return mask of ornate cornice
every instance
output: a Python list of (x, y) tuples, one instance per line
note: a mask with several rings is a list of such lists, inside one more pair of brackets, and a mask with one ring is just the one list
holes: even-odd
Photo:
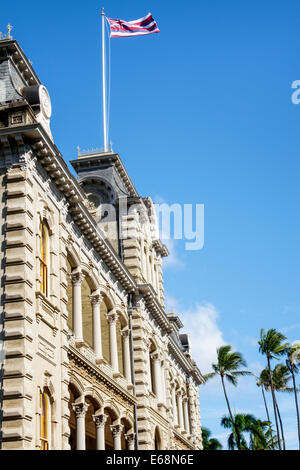
[(172, 331), (171, 326), (166, 314), (163, 309), (156, 296), (155, 292), (150, 284), (143, 285), (138, 285), (138, 289), (140, 293), (143, 297), (145, 302), (146, 307), (153, 316), (159, 325), (165, 333), (169, 333)]
[(187, 439), (180, 434), (175, 430), (173, 430), (174, 438), (178, 440), (181, 443), (185, 445), (190, 449), (192, 450), (195, 449), (194, 445)]
[(168, 346), (169, 351), (182, 367), (185, 372), (193, 377), (197, 385), (204, 384), (204, 379), (202, 375), (195, 362), (191, 359), (185, 356), (183, 351), (181, 350), (172, 337), (169, 337), (169, 341)]
[(22, 49), (16, 40), (5, 40), (0, 42), (0, 61), (4, 59), (12, 60), (18, 72), (27, 84), (28, 86), (37, 85), (42, 85), (34, 70), (31, 63), (27, 58)]
[(158, 240), (153, 241), (153, 246), (157, 252), (158, 253), (164, 258), (169, 256), (169, 252), (166, 246), (166, 245), (163, 244), (161, 240), (158, 239)]

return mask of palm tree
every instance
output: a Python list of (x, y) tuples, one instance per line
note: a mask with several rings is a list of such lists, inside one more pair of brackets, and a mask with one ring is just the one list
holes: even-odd
[(272, 437), (271, 422), (269, 412), (266, 399), (265, 393), (264, 388), (265, 390), (265, 385), (263, 382), (261, 377), (257, 377), (255, 374), (255, 376), (257, 379), (256, 385), (261, 388), (264, 404), (266, 412), (267, 417), (267, 421), (269, 424), (269, 428), (270, 434)]
[(226, 345), (228, 346), (223, 346), (217, 349), (217, 363), (212, 365), (214, 372), (208, 374), (204, 376), (205, 381), (217, 376), (218, 375), (220, 376), (223, 389), (230, 417), (233, 422), (233, 415), (230, 406), (226, 390), (225, 383), (225, 377), (232, 385), (237, 386), (237, 380), (239, 376), (252, 375), (251, 372), (238, 370), (242, 366), (246, 367), (246, 363), (242, 356), (239, 352), (232, 352), (232, 349), (230, 345)]
[(202, 438), (203, 450), (213, 451), (222, 450), (223, 446), (222, 445), (217, 439), (209, 437), (211, 436), (211, 431), (207, 428), (203, 427), (202, 430)]
[(250, 432), (250, 449), (255, 451), (262, 450), (274, 450), (278, 443), (274, 435), (269, 421), (262, 421), (258, 419), (256, 421), (256, 427), (260, 428), (261, 436), (257, 434)]
[(229, 450), (250, 450), (251, 446), (252, 445), (248, 446), (245, 434), (246, 433), (250, 434), (250, 443), (256, 439), (260, 446), (263, 447), (267, 446), (265, 436), (261, 422), (256, 419), (253, 415), (249, 414), (236, 414), (233, 419), (229, 416), (224, 416), (221, 421), (222, 426), (227, 429), (231, 429), (232, 431), (228, 438), (228, 446)]
[(264, 389), (264, 383), (262, 381), (261, 377), (257, 377), (255, 374), (255, 376), (257, 379), (256, 385), (260, 388), (261, 388), (264, 404), (266, 412), (267, 417), (267, 421), (270, 422), (270, 417), (268, 408), (265, 394)]
[[(288, 367), (282, 364), (278, 364), (273, 371), (271, 369), (271, 376), (273, 384), (274, 389), (275, 403), (277, 413), (280, 424), (283, 446), (285, 451), (285, 441), (282, 421), (276, 396), (275, 391), (283, 392), (287, 392), (291, 393), (293, 390), (293, 388), (287, 386), (292, 377), (290, 374)], [(271, 386), (270, 374), (268, 369), (264, 369), (261, 374), (261, 380), (266, 390), (270, 390)]]
[(300, 359), (300, 344), (295, 344), (291, 346), (291, 347), (288, 351), (288, 358), (286, 362), (288, 368), (292, 375), (293, 386), (293, 390), (294, 392), (296, 409), (297, 417), (298, 431), (299, 449), (300, 451), (300, 423), (299, 410), (297, 393), (297, 389), (295, 381), (295, 374), (299, 372), (298, 363), (299, 365)]
[(289, 343), (284, 342), (287, 338), (282, 334), (275, 329), (271, 329), (266, 332), (263, 328), (260, 333), (259, 349), (260, 353), (266, 356), (267, 360), (269, 373), (273, 404), (277, 435), (278, 442), (280, 451), (281, 449), (281, 445), (279, 431), (278, 421), (276, 409), (276, 404), (273, 382), (271, 371), (271, 361), (273, 358), (278, 359), (277, 356), (281, 356), (285, 354), (289, 348)]

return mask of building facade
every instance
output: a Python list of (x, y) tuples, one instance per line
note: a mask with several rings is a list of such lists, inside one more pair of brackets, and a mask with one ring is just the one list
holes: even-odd
[(188, 335), (180, 334), (182, 324), (178, 315), (165, 311), (162, 262), (169, 252), (159, 239), (154, 209), (151, 199), (139, 196), (119, 156), (111, 152), (79, 153), (78, 158), (71, 163), (78, 176), (74, 178), (53, 140), (50, 128), (51, 104), (49, 96), (18, 43), (10, 38), (0, 41), (0, 179), (2, 226), (1, 235), (1, 279), (0, 354), (1, 360), (0, 383), (0, 441), (2, 450), (105, 450), (202, 449), (198, 388), (204, 379), (191, 356)]

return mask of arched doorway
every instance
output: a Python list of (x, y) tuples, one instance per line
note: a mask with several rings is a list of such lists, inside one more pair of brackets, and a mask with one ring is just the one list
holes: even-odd
[(126, 435), (129, 434), (133, 434), (134, 432), (133, 426), (131, 422), (126, 418), (122, 418), (121, 423), (122, 427), (123, 425), (123, 430), (121, 440), (121, 446), (122, 450), (129, 450), (128, 441), (126, 438)]
[(88, 396), (86, 398), (85, 396), (85, 401), (89, 407), (86, 414), (85, 421), (86, 444), (86, 450), (92, 451), (93, 450), (97, 450), (97, 443), (96, 426), (93, 417), (99, 409), (98, 405), (94, 399)]
[(114, 441), (111, 426), (115, 425), (119, 417), (117, 413), (114, 409), (110, 407), (106, 407), (104, 410), (104, 414), (108, 417), (107, 418), (105, 426), (105, 450), (109, 451), (114, 450)]

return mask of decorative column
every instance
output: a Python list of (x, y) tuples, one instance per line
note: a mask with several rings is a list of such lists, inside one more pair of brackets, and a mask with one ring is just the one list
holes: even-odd
[(121, 450), (121, 437), (123, 430), (124, 426), (120, 424), (118, 425), (114, 425), (110, 426), (111, 431), (113, 436), (114, 446), (114, 450)]
[(162, 403), (165, 404), (166, 404), (166, 396), (165, 379), (165, 374), (164, 363), (162, 360), (161, 365), (161, 376), (162, 394)]
[(126, 441), (127, 439), (128, 449), (130, 451), (134, 451), (135, 449), (135, 435), (136, 437), (135, 433), (130, 433), (132, 434), (127, 434), (125, 437)]
[(72, 302), (73, 324), (73, 329), (76, 342), (81, 343), (83, 342), (83, 337), (82, 314), (82, 306), (81, 291), (81, 287), (84, 276), (82, 273), (75, 273), (70, 275), (73, 290), (72, 295)]
[(151, 270), (150, 255), (150, 251), (147, 245), (146, 252), (146, 258), (147, 274), (147, 283), (150, 284), (151, 284)]
[(123, 344), (124, 364), (124, 375), (128, 383), (128, 384), (132, 384), (131, 363), (130, 351), (129, 338), (129, 329), (127, 328), (123, 330), (122, 329), (121, 335), (122, 333)]
[(99, 414), (101, 415), (94, 415), (93, 418), (96, 428), (96, 442), (97, 450), (105, 450), (105, 427), (107, 420), (108, 416), (104, 414)]
[(178, 418), (177, 407), (176, 396), (175, 383), (173, 383), (172, 386), (172, 400), (173, 414), (173, 418), (174, 426), (178, 426)]
[(157, 403), (162, 403), (162, 396), (161, 377), (160, 357), (161, 356), (157, 353), (153, 353), (155, 354), (152, 354), (153, 365), (154, 373), (154, 384), (155, 392), (157, 399)]
[(153, 289), (156, 290), (155, 285), (155, 280), (154, 263), (154, 254), (152, 250), (151, 259), (151, 276)]
[(180, 390), (177, 394), (177, 403), (179, 419), (179, 426), (182, 431), (184, 428), (183, 410), (182, 399), (182, 395)]
[(163, 303), (164, 299), (163, 282), (162, 265), (162, 259), (160, 258), (158, 262), (158, 295), (161, 303)]
[(146, 279), (147, 275), (146, 274), (146, 267), (145, 250), (145, 244), (143, 234), (141, 237), (141, 269), (143, 277)]
[(183, 401), (183, 406), (184, 422), (185, 432), (186, 430), (188, 437), (190, 434), (190, 423), (189, 416), (188, 403), (188, 399), (186, 396)]
[(103, 298), (101, 295), (91, 295), (90, 300), (92, 305), (93, 325), (93, 339), (94, 351), (96, 355), (96, 361), (99, 363), (103, 361), (102, 348), (101, 325), (100, 309)]
[(116, 324), (118, 316), (115, 312), (112, 312), (107, 315), (107, 319), (109, 324), (110, 344), (110, 350), (111, 364), (114, 374), (119, 374), (118, 353), (117, 339)]
[(156, 268), (157, 284), (157, 292), (159, 298), (160, 296), (160, 273), (159, 275), (160, 271), (160, 265), (158, 260), (157, 259)]
[(153, 392), (152, 385), (152, 378), (151, 367), (150, 348), (150, 342), (148, 341), (145, 342), (146, 346), (146, 350), (147, 360), (146, 366), (147, 368), (148, 386), (149, 392)]
[(89, 407), (89, 405), (85, 403), (76, 403), (72, 405), (72, 406), (76, 416), (76, 450), (86, 450), (85, 424), (85, 417)]

